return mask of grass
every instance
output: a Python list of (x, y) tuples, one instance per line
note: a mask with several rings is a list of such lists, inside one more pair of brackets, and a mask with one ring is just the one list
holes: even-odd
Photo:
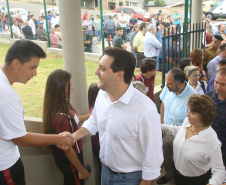
[[(48, 75), (54, 70), (57, 69), (63, 69), (63, 58), (61, 57), (57, 57), (52, 55), (48, 55), (46, 59), (43, 60), (42, 59), (38, 68), (38, 75), (31, 80), (26, 85), (17, 83), (13, 84), (13, 88), (17, 91), (20, 96), (22, 100), (25, 112), (25, 116), (38, 117), (42, 117), (43, 100), (44, 96), (45, 86)], [(98, 63), (97, 63), (86, 61), (86, 67), (87, 87), (88, 90), (89, 85), (98, 81), (98, 77), (94, 74), (95, 71), (98, 66)], [(4, 62), (6, 53), (9, 47), (9, 45), (5, 44), (0, 44), (0, 64), (1, 66)], [(155, 85), (159, 85), (161, 82), (161, 73), (157, 73), (155, 80)], [(136, 70), (135, 75), (136, 75), (140, 74)]]

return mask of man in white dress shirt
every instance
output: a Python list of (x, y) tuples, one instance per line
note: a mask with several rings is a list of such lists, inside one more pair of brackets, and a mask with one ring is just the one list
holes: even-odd
[(99, 132), (100, 144), (100, 157), (102, 164), (101, 184), (104, 185), (116, 184), (125, 185), (150, 185), (153, 179), (156, 179), (160, 174), (160, 167), (163, 161), (162, 146), (162, 139), (160, 117), (157, 111), (155, 104), (146, 96), (133, 87), (131, 83), (136, 61), (132, 53), (118, 48), (105, 48), (105, 54), (101, 59), (98, 67), (95, 73), (99, 78), (98, 88), (100, 88), (91, 117), (87, 120), (79, 130), (73, 134), (75, 141), (91, 134), (93, 135)]
[(122, 26), (123, 30), (123, 34), (122, 38), (125, 43), (127, 42), (126, 35), (126, 30), (127, 26), (126, 25), (128, 21), (126, 16), (125, 16), (123, 11), (121, 11), (121, 13), (119, 17), (119, 23), (121, 28)]
[(147, 29), (147, 32), (145, 36), (144, 43), (144, 53), (145, 57), (149, 57), (155, 59), (155, 61), (157, 61), (157, 57), (158, 57), (160, 49), (162, 46), (162, 45), (158, 40), (155, 35), (156, 33), (156, 27), (152, 24), (150, 24)]

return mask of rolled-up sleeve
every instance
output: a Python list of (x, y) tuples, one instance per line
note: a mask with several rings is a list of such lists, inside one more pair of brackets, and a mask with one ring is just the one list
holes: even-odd
[(162, 132), (161, 128), (160, 117), (156, 110), (151, 109), (146, 112), (143, 117), (140, 118), (139, 125), (139, 138), (141, 146), (142, 151), (144, 155), (144, 158), (142, 170), (142, 178), (145, 180), (151, 180), (155, 179), (160, 176), (160, 174), (161, 166), (163, 162), (162, 141)]
[(87, 121), (86, 120), (82, 126), (83, 127), (87, 129), (91, 134), (91, 135), (95, 135), (96, 133), (97, 131), (98, 133), (97, 121), (95, 112), (95, 108), (94, 107), (92, 114)]

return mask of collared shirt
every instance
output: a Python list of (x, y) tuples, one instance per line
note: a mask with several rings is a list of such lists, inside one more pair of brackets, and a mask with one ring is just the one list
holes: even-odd
[(218, 95), (215, 90), (214, 90), (207, 92), (207, 95), (211, 97), (217, 107), (217, 115), (215, 119), (214, 124), (213, 123), (212, 127), (216, 132), (220, 141), (221, 141), (222, 145), (222, 152), (225, 157), (226, 155), (226, 100), (220, 100), (218, 99)]
[[(174, 20), (174, 24), (176, 25), (180, 25), (180, 20), (182, 19), (177, 19), (179, 20)], [(173, 17), (173, 19), (181, 17), (181, 15), (179, 14), (174, 14)]]
[(120, 21), (127, 21), (126, 15), (125, 17), (125, 15), (121, 16), (120, 14), (119, 18), (119, 23), (121, 27), (126, 27), (127, 22), (125, 23), (121, 23)]
[(126, 92), (121, 97), (118, 101), (112, 102), (109, 97), (107, 92), (100, 90), (96, 100), (94, 109), (90, 118), (82, 125), (93, 135), (99, 131), (100, 145), (100, 158), (102, 162), (112, 170), (116, 172), (126, 173), (138, 171), (142, 171), (142, 178), (145, 180), (151, 180), (157, 178), (160, 174), (160, 167), (163, 161), (162, 146), (162, 139), (160, 118), (155, 105), (149, 98), (136, 89), (130, 84)]
[(31, 18), (29, 21), (29, 27), (30, 25), (33, 33), (34, 36), (36, 33), (36, 28), (33, 20)]
[(113, 46), (114, 47), (123, 48), (121, 47), (124, 43), (121, 37), (120, 35), (120, 37), (117, 35), (115, 35), (112, 42)]
[(171, 124), (174, 125), (181, 126), (185, 118), (188, 111), (187, 103), (190, 96), (190, 95), (195, 94), (197, 94), (196, 90), (190, 86), (190, 85), (185, 82), (186, 84), (186, 86), (182, 92), (178, 95), (177, 96), (175, 92), (170, 92), (166, 86), (165, 86), (160, 95), (160, 98), (161, 100), (164, 104), (164, 124), (171, 125)]
[(220, 185), (225, 180), (226, 176), (226, 172), (223, 163), (221, 151), (221, 144), (217, 137), (215, 131), (210, 127), (202, 131), (200, 131), (198, 135), (195, 135), (185, 140), (187, 130), (191, 125), (187, 117), (184, 121), (182, 126), (162, 125), (162, 129), (169, 132), (173, 135), (176, 136), (173, 143), (173, 152), (175, 167), (182, 175), (190, 177), (200, 176), (204, 174), (211, 168), (213, 174), (208, 184)]
[(219, 47), (215, 49), (213, 47), (211, 43), (206, 49), (205, 47), (205, 58), (204, 62), (206, 65), (213, 59), (217, 56), (219, 55), (220, 51)]
[(137, 52), (142, 52), (143, 54), (144, 50), (144, 38), (145, 38), (144, 34), (140, 31), (139, 31), (134, 38), (133, 46), (136, 47), (137, 47)]
[(208, 81), (208, 85), (207, 88), (206, 93), (212, 90), (214, 90), (214, 84), (215, 78), (213, 78)]
[[(222, 35), (219, 30), (214, 33), (217, 35), (223, 36)], [(222, 33), (226, 34), (226, 30)]]
[(52, 17), (51, 19), (51, 23), (50, 21), (52, 27), (53, 27), (57, 24), (60, 24), (59, 19), (59, 17), (54, 17), (56, 18)]
[(145, 57), (158, 57), (160, 49), (162, 46), (162, 45), (158, 40), (156, 37), (156, 36), (149, 32), (147, 32), (144, 39), (144, 53)]
[(221, 59), (222, 61), (222, 57), (219, 55), (217, 56), (209, 62), (207, 66), (208, 72), (208, 79), (214, 78), (216, 74), (216, 69), (218, 64)]
[(15, 164), (18, 159), (19, 159), (20, 155), (17, 145), (12, 141), (12, 139), (21, 137), (27, 134), (26, 129), (24, 124), (23, 109), (23, 105), (21, 100), (19, 96), (15, 90), (14, 90), (9, 82), (7, 77), (4, 73), (0, 67), (0, 123), (0, 171), (2, 171), (9, 168)]
[[(18, 26), (13, 25), (12, 28), (12, 32), (16, 34), (20, 39), (22, 36), (21, 32)], [(15, 39), (15, 36), (14, 37)]]
[(113, 20), (109, 19), (110, 20), (105, 21), (104, 26), (104, 30), (106, 30), (110, 29), (115, 30), (116, 29), (115, 22)]
[[(200, 81), (197, 81), (197, 85), (195, 90), (196, 90), (199, 95), (204, 95), (207, 88), (207, 83), (204, 81), (203, 80), (204, 86), (205, 91), (203, 91), (203, 89), (201, 85)], [(189, 86), (190, 84), (188, 80)]]

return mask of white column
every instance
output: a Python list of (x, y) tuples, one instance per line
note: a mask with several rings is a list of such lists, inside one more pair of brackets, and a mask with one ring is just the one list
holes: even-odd
[[(86, 114), (89, 113), (88, 106), (88, 100), (87, 89), (86, 76), (85, 61), (84, 54), (83, 37), (82, 30), (81, 13), (80, 0), (67, 1), (63, 0), (58, 0), (60, 17), (62, 36), (63, 55), (64, 63), (64, 69), (68, 71), (72, 74), (72, 83), (74, 87), (74, 90), (71, 97), (71, 101), (73, 106), (76, 110), (78, 115)], [(85, 184), (95, 184), (93, 160), (92, 150), (90, 136), (83, 140), (83, 148), (84, 164), (90, 164), (91, 166), (92, 172), (87, 180), (85, 180)]]
[[(202, 6), (202, 0), (193, 0), (192, 3), (192, 8), (191, 25), (191, 30), (193, 30), (193, 24), (195, 24), (194, 29), (194, 30), (199, 29), (199, 25), (197, 25), (198, 27), (196, 28), (196, 23), (202, 23), (202, 13), (203, 15)], [(201, 42), (201, 35), (200, 33), (200, 38), (198, 34), (196, 39), (196, 34), (194, 34), (194, 46), (195, 48), (195, 43)], [(190, 47), (192, 49), (193, 36), (192, 38), (191, 36)], [(197, 47), (198, 49), (198, 45), (197, 43)], [(201, 44), (200, 45), (201, 47)]]

